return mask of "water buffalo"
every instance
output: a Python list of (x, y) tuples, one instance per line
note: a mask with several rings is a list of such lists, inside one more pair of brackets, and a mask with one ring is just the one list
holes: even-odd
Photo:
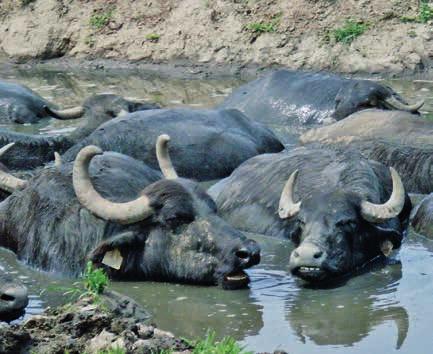
[(308, 72), (288, 70), (279, 70), (267, 74), (238, 88), (222, 103), (221, 108), (237, 108), (254, 120), (273, 125), (278, 124), (288, 124), (295, 127), (295, 132), (305, 125), (328, 123), (340, 120), (354, 112), (368, 108), (375, 107), (383, 109), (400, 110), (415, 112), (422, 106), (423, 102), (410, 105), (392, 89), (379, 83), (367, 80), (349, 79), (333, 74), (321, 72)]
[(40, 119), (49, 117), (50, 115), (45, 108), (52, 105), (50, 103), (29, 88), (23, 85), (4, 81), (0, 81), (0, 123), (8, 123), (12, 122), (17, 123), (37, 123)]
[[(160, 136), (157, 143), (157, 153), (161, 169), (166, 179), (159, 179), (159, 174), (142, 163), (124, 155), (113, 153), (103, 153), (97, 146), (87, 146), (80, 151), (73, 163), (44, 169), (26, 184), (25, 188), (16, 191), (0, 204), (0, 244), (14, 251), (20, 259), (41, 269), (75, 275), (79, 274), (88, 256), (96, 265), (105, 265), (113, 278), (123, 279), (167, 281), (209, 285), (220, 284), (227, 288), (246, 286), (249, 278), (243, 270), (258, 263), (260, 259), (260, 250), (255, 241), (248, 239), (217, 216), (215, 203), (197, 183), (186, 179), (178, 178), (170, 160), (167, 149), (168, 136)], [(2, 188), (7, 188), (8, 178), (1, 178)]]
[(11, 321), (21, 316), (24, 312), (24, 310), (28, 303), (28, 295), (26, 287), (25, 287), (15, 280), (9, 275), (3, 272), (0, 266), (0, 321)]
[(82, 122), (80, 126), (68, 135), (54, 136), (47, 136), (23, 134), (0, 129), (0, 145), (2, 146), (15, 141), (15, 147), (3, 155), (2, 162), (11, 169), (31, 169), (42, 165), (54, 159), (54, 151), (62, 153), (95, 130), (101, 124), (113, 118), (138, 110), (142, 110), (159, 108), (159, 106), (151, 103), (142, 103), (130, 101), (116, 95), (110, 94), (98, 94), (86, 99), (83, 105), (63, 110), (54, 110), (45, 106), (47, 112), (58, 119), (65, 119), (82, 118)]
[(142, 111), (112, 120), (102, 125), (91, 134), (69, 149), (63, 156), (64, 161), (73, 161), (81, 149), (87, 145), (97, 145), (103, 149), (122, 153), (143, 161), (156, 169), (158, 165), (155, 152), (154, 142), (157, 136), (165, 132), (173, 138), (173, 147), (172, 154), (175, 168), (183, 176), (201, 181), (216, 179), (228, 176), (238, 165), (249, 158), (262, 153), (281, 151), (284, 147), (270, 130), (255, 122), (250, 121), (246, 116), (237, 110), (202, 110), (179, 108)]
[(215, 200), (221, 215), (237, 228), (247, 231), (291, 239), (298, 246), (290, 255), (289, 267), (293, 274), (311, 282), (323, 281), (347, 273), (383, 252), (387, 254), (391, 248), (399, 248), (412, 206), (397, 172), (391, 168), (391, 174), (383, 164), (366, 160), (357, 151), (330, 149), (320, 146), (298, 147), (288, 152), (260, 155), (245, 162), (228, 177), (210, 188), (208, 192)]
[(433, 191), (433, 123), (406, 112), (376, 110), (372, 109), (355, 113), (342, 121), (323, 127), (309, 130), (300, 137), (300, 141), (305, 144), (313, 142), (319, 142), (331, 145), (349, 146), (357, 149), (370, 159), (379, 161), (388, 166), (393, 167), (398, 171), (408, 192), (413, 193), (429, 193)]

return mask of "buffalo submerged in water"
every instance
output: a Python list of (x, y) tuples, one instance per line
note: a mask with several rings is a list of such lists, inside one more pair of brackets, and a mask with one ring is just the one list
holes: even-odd
[(5, 273), (0, 266), (0, 321), (11, 321), (21, 316), (24, 312), (24, 310), (28, 303), (28, 293), (26, 287), (24, 286), (10, 275)]
[(267, 74), (234, 90), (232, 94), (226, 98), (221, 107), (238, 109), (252, 119), (270, 125), (283, 124), (294, 126), (295, 131), (304, 130), (303, 126), (333, 122), (343, 119), (352, 113), (372, 107), (389, 110), (402, 110), (410, 112), (417, 112), (424, 102), (419, 102), (411, 105), (391, 88), (371, 80), (349, 79), (333, 74), (322, 72), (309, 72), (286, 70), (279, 70)]
[(139, 110), (155, 109), (160, 107), (158, 105), (144, 102), (135, 102), (113, 94), (100, 94), (89, 97), (82, 105), (62, 110), (55, 110), (47, 106), (45, 109), (53, 118), (65, 120), (81, 118), (79, 126), (71, 133), (58, 136), (47, 136), (27, 134), (14, 132), (4, 129), (0, 129), (0, 146), (15, 142), (15, 147), (2, 155), (2, 162), (11, 169), (32, 169), (42, 165), (54, 159), (54, 152), (62, 153), (87, 136), (103, 123), (116, 117), (123, 116), (129, 113)]
[(230, 226), (217, 215), (215, 203), (197, 183), (186, 179), (178, 178), (168, 154), (168, 135), (158, 137), (157, 152), (160, 167), (166, 179), (160, 179), (160, 173), (129, 157), (116, 153), (103, 153), (97, 146), (87, 146), (80, 151), (73, 163), (44, 169), (29, 181), (19, 180), (3, 172), (1, 176), (2, 187), (13, 191), (17, 182), (21, 183), (21, 190), (17, 190), (0, 204), (0, 245), (13, 250), (19, 258), (41, 269), (75, 275), (81, 272), (88, 256), (95, 264), (107, 266), (110, 275), (117, 279), (154, 280), (209, 285), (220, 284), (227, 288), (245, 287), (249, 280), (244, 270), (260, 262), (260, 249), (258, 245)]
[(392, 248), (399, 248), (408, 222), (411, 205), (397, 172), (377, 162), (367, 160), (355, 151), (330, 149), (320, 146), (308, 146), (277, 154), (266, 154), (252, 158), (241, 165), (228, 177), (211, 187), (208, 192), (216, 201), (220, 215), (233, 225), (241, 230), (290, 239), (298, 246), (290, 255), (289, 266), (293, 274), (311, 282), (323, 281), (350, 272), (383, 253), (388, 255)]
[(135, 158), (144, 162), (155, 168), (158, 166), (154, 145), (155, 139), (161, 134), (166, 133), (172, 137), (173, 144), (172, 155), (174, 166), (179, 173), (183, 176), (201, 181), (211, 180), (228, 176), (233, 170), (246, 160), (256, 155), (269, 152), (279, 152), (285, 148), (271, 131), (259, 123), (252, 121), (238, 110), (233, 109), (203, 110), (182, 108), (141, 111), (114, 119), (102, 125), (87, 137), (69, 149), (63, 156), (64, 161), (73, 161), (80, 149), (87, 145), (96, 145), (105, 150), (119, 152)]
[(368, 158), (377, 161), (394, 168), (399, 172), (408, 193), (428, 193), (433, 192), (433, 122), (403, 111), (387, 111), (372, 109), (355, 113), (343, 120), (330, 125), (309, 130), (300, 137), (300, 142), (304, 144), (318, 142), (328, 145), (334, 145), (349, 148), (355, 148)]

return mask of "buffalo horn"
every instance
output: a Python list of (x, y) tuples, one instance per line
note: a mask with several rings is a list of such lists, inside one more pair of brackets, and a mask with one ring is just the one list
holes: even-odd
[(396, 109), (409, 112), (417, 112), (423, 105), (425, 100), (421, 100), (411, 105), (402, 103), (393, 96), (389, 96), (388, 98), (384, 99), (386, 105), (390, 107), (388, 108)]
[(294, 184), (297, 178), (298, 170), (295, 170), (290, 176), (288, 180), (285, 185), (280, 198), (279, 207), (279, 215), (281, 219), (289, 218), (295, 215), (300, 211), (301, 201), (297, 202), (294, 202), (293, 195), (294, 188)]
[[(10, 193), (14, 192), (15, 190), (19, 190), (23, 189), (27, 187), (28, 183), (26, 180), (20, 179), (4, 171), (0, 170), (0, 189), (6, 191)], [(15, 143), (13, 142), (6, 145), (0, 149), (0, 157), (6, 153)]]
[(89, 164), (94, 156), (102, 154), (102, 150), (95, 146), (86, 146), (78, 154), (74, 162), (73, 171), (73, 185), (77, 198), (83, 206), (102, 219), (113, 221), (123, 224), (131, 224), (145, 219), (154, 213), (151, 207), (149, 199), (145, 194), (132, 201), (123, 203), (112, 202), (102, 197), (94, 188), (89, 175)]
[(179, 178), (172, 164), (168, 149), (168, 144), (170, 140), (170, 136), (166, 134), (162, 134), (157, 138), (156, 147), (156, 154), (159, 166), (165, 178), (170, 179), (174, 179)]
[(386, 203), (382, 204), (376, 204), (366, 201), (362, 201), (361, 206), (361, 214), (364, 219), (370, 222), (375, 223), (380, 223), (399, 215), (403, 208), (405, 203), (405, 190), (402, 182), (398, 173), (394, 168), (390, 167), (393, 188), (392, 193), (389, 199)]
[(62, 120), (76, 119), (80, 118), (84, 115), (85, 111), (84, 107), (83, 106), (79, 106), (62, 110), (56, 110), (52, 109), (47, 106), (45, 106), (45, 111), (51, 116), (57, 119)]

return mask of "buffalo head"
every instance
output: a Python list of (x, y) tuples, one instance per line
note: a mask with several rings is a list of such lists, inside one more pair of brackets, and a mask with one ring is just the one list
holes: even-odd
[(333, 119), (340, 120), (355, 112), (368, 108), (375, 108), (397, 110), (401, 110), (414, 113), (424, 104), (424, 101), (420, 101), (411, 105), (404, 101), (395, 91), (388, 87), (368, 80), (351, 80), (349, 85), (346, 85), (340, 89), (335, 99), (335, 109), (333, 115)]
[(112, 235), (99, 241), (91, 252), (91, 259), (95, 264), (108, 266), (111, 277), (125, 279), (141, 279), (183, 282), (208, 285), (219, 284), (226, 288), (244, 287), (248, 282), (248, 277), (243, 270), (260, 262), (260, 249), (256, 242), (248, 239), (217, 216), (215, 202), (193, 181), (179, 178), (171, 163), (167, 146), (169, 139), (168, 135), (161, 135), (157, 142), (157, 155), (161, 170), (166, 178), (149, 185), (142, 191), (136, 200), (121, 202), (113, 202), (102, 197), (94, 187), (89, 175), (89, 165), (93, 157), (103, 153), (97, 146), (84, 147), (77, 156), (73, 168), (73, 187), (80, 203), (98, 217), (115, 224)]
[(388, 227), (394, 222), (399, 222), (396, 218), (401, 212), (405, 204), (405, 193), (403, 185), (397, 172), (391, 168), (393, 191), (388, 201), (383, 204), (374, 204), (361, 198), (355, 191), (335, 190), (316, 194), (296, 203), (293, 199), (293, 191), (295, 186), (297, 170), (290, 176), (281, 195), (279, 209), (279, 216), (284, 219), (288, 218), (297, 225), (291, 237), (297, 246), (290, 255), (289, 268), (294, 275), (310, 282), (320, 282), (349, 272), (382, 253), (388, 254), (392, 249), (400, 246), (402, 235), (397, 228)]

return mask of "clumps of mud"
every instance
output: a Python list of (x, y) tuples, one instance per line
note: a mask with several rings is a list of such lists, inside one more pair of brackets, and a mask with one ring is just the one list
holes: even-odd
[(74, 303), (54, 309), (48, 309), (42, 314), (31, 317), (21, 324), (17, 325), (0, 324), (0, 353), (9, 354), (33, 353), (44, 354), (57, 354), (94, 353), (112, 348), (121, 348), (127, 353), (157, 353), (170, 348), (175, 352), (189, 352), (191, 348), (187, 343), (179, 339), (175, 338), (173, 334), (157, 329), (154, 325), (145, 324), (149, 317), (148, 313), (131, 299), (112, 292), (107, 292), (96, 302), (90, 297), (83, 298)]

